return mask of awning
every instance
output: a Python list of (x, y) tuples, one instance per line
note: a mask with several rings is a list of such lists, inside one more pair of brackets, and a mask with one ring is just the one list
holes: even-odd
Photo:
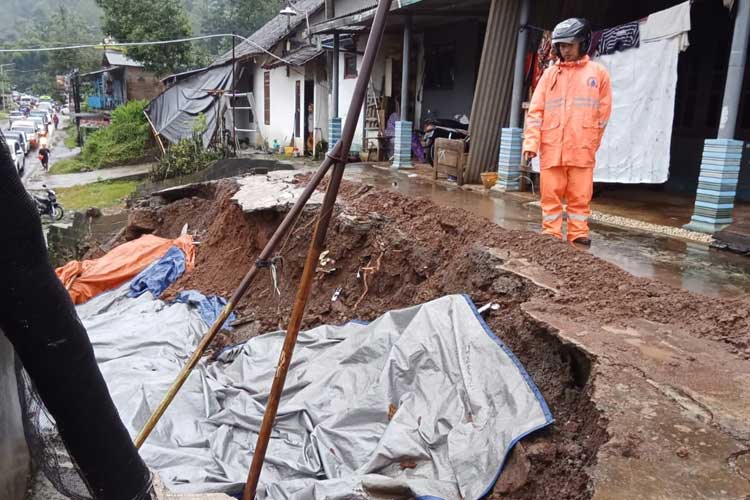
[(286, 63), (275, 59), (270, 63), (263, 65), (263, 69), (271, 69), (282, 66), (288, 63), (289, 65), (296, 66), (301, 66), (323, 54), (326, 50), (313, 46), (305, 46), (282, 57)]

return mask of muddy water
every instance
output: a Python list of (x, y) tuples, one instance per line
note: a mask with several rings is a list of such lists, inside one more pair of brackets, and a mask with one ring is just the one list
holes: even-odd
[[(597, 225), (592, 228), (592, 241), (591, 253), (618, 266), (636, 276), (652, 278), (704, 295), (731, 298), (745, 296), (750, 293), (750, 259), (733, 254), (712, 250), (703, 245), (632, 231)], [(427, 197), (439, 205), (464, 209), (491, 220), (504, 228), (541, 232), (541, 214), (537, 208), (528, 207), (522, 203), (487, 193), (481, 193), (435, 184), (419, 177), (395, 176), (379, 169), (362, 165), (352, 165), (347, 168), (347, 179), (396, 190), (404, 194)]]

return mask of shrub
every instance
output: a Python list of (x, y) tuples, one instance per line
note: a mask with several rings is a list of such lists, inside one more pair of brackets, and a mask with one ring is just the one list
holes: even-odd
[(144, 110), (148, 102), (144, 100), (138, 100), (129, 102), (116, 108), (112, 113), (110, 125), (88, 135), (83, 147), (81, 158), (84, 163), (94, 168), (100, 168), (124, 163), (144, 157), (147, 152), (150, 139), (150, 132), (149, 125), (144, 114)]
[(166, 152), (162, 159), (153, 167), (151, 174), (151, 179), (155, 181), (165, 180), (165, 179), (187, 175), (200, 171), (222, 157), (222, 153), (214, 150), (206, 150), (199, 135), (197, 133), (193, 138), (187, 139), (182, 139), (168, 147)]

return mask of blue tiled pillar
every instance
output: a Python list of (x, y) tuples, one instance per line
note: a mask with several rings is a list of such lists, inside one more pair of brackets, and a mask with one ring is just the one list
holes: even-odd
[(731, 223), (743, 149), (743, 141), (728, 139), (705, 139), (694, 211), (691, 222), (685, 226), (686, 229), (708, 233), (716, 232)]
[(518, 128), (503, 128), (501, 131), (501, 138), (498, 168), (498, 179), (497, 188), (504, 191), (519, 191), (519, 185), (520, 167), (522, 155), (522, 129)]
[(413, 168), (411, 161), (412, 121), (396, 121), (395, 126), (394, 149), (394, 156), (392, 166), (392, 168), (403, 169)]
[(328, 152), (330, 153), (333, 149), (336, 143), (340, 140), (341, 136), (341, 131), (342, 125), (340, 117), (329, 118), (329, 139)]

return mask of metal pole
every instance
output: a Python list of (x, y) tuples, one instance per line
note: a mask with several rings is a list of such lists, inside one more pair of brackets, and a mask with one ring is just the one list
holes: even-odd
[(521, 0), (521, 8), (519, 16), (519, 29), (517, 41), (514, 68), (514, 72), (511, 103), (510, 120), (509, 124), (511, 128), (520, 128), (522, 121), (522, 110), (524, 79), (525, 60), (526, 56), (527, 34), (525, 26), (528, 22), (530, 7), (530, 0)]
[(236, 132), (237, 134), (235, 102), (236, 85), (235, 77), (236, 65), (235, 59), (236, 37), (233, 32), (232, 37), (232, 89), (231, 96), (229, 102), (232, 109), (232, 118), (233, 140), (236, 156), (238, 150)]
[(339, 33), (334, 33), (333, 43), (332, 84), (332, 118), (337, 118), (339, 115), (339, 55)]
[(750, 0), (737, 0), (737, 9), (734, 30), (723, 99), (720, 123), (717, 137), (721, 139), (733, 139), (735, 135), (739, 105), (747, 56), (748, 36), (750, 32)]
[(80, 148), (82, 145), (82, 138), (80, 126), (80, 114), (81, 110), (80, 95), (80, 82), (79, 73), (77, 68), (74, 73), (73, 87), (74, 109), (76, 116), (77, 140), (77, 144)]
[[(276, 371), (270, 392), (243, 495), (243, 500), (251, 500), (255, 498), (258, 482), (287, 374), (311, 289), (312, 283), (320, 254), (324, 245), (326, 234), (345, 167), (344, 161), (337, 159), (320, 212), (313, 239), (309, 249)], [(364, 102), (370, 77), (385, 28), (386, 19), (392, 0), (381, 0), (378, 5), (350, 106), (339, 143), (340, 158), (347, 158), (359, 116), (359, 112)]]
[(409, 85), (410, 56), (412, 29), (412, 19), (411, 15), (407, 15), (405, 19), (403, 34), (402, 71), (401, 94), (401, 104), (400, 121), (408, 121)]
[(258, 263), (268, 261), (303, 209), (308, 200), (328, 171), (333, 162), (332, 158), (338, 156), (341, 150), (341, 146), (339, 142), (334, 148), (330, 155), (326, 157), (310, 180), (297, 201), (288, 213), (258, 256), (255, 264), (248, 271), (220, 314), (200, 341), (196, 349), (182, 369), (162, 400), (153, 412), (135, 439), (135, 447), (140, 448), (152, 431), (200, 359), (240, 300), (249, 288), (259, 270)]

